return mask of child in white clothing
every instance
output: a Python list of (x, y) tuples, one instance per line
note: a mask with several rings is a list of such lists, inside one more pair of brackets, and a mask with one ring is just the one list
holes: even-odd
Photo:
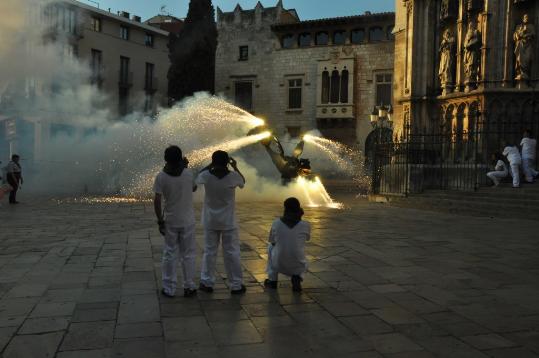
[(492, 157), (494, 167), (494, 171), (491, 171), (486, 174), (488, 178), (490, 178), (493, 182), (496, 187), (500, 184), (500, 179), (506, 178), (508, 175), (508, 170), (507, 166), (503, 160), (503, 158), (499, 152), (493, 154)]
[(265, 287), (272, 288), (277, 288), (278, 278), (278, 274), (280, 273), (291, 277), (293, 291), (298, 292), (302, 290), (301, 286), (302, 276), (307, 270), (307, 263), (305, 255), (305, 243), (310, 240), (310, 235), (311, 229), (309, 223), (301, 220), (304, 212), (298, 199), (294, 198), (287, 198), (284, 203), (284, 215), (280, 218), (275, 220), (272, 225), (269, 238), (267, 271), (268, 277), (264, 283)]
[(525, 130), (523, 134), (523, 138), (520, 144), (522, 149), (522, 164), (525, 177), (526, 181), (530, 183), (534, 181), (535, 177), (537, 177), (539, 173), (535, 169), (536, 153), (537, 141), (533, 138), (530, 130)]
[(505, 148), (502, 154), (507, 157), (510, 167), (513, 180), (513, 188), (520, 188), (520, 168), (522, 161), (520, 153), (518, 149), (515, 145), (508, 144)]

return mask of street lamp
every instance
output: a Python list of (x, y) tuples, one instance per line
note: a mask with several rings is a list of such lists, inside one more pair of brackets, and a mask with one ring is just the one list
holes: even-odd
[(393, 110), (391, 105), (386, 106), (382, 104), (383, 105), (375, 106), (371, 114), (370, 113), (370, 118), (371, 124), (374, 130), (379, 132), (379, 143), (383, 142), (382, 141), (382, 133), (384, 128), (393, 129)]

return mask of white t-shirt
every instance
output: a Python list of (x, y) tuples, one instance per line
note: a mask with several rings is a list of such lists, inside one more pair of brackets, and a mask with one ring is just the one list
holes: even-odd
[(521, 158), (520, 153), (517, 147), (515, 146), (506, 146), (502, 154), (507, 157), (510, 164), (513, 165), (517, 164), (521, 164)]
[(202, 213), (202, 223), (205, 229), (210, 230), (231, 230), (237, 228), (237, 223), (235, 213), (235, 189), (244, 187), (245, 183), (242, 177), (236, 172), (230, 172), (225, 176), (221, 180), (207, 170), (205, 170), (197, 176), (196, 183), (205, 187), (205, 195)]
[(501, 160), (498, 160), (495, 167), (495, 171), (502, 172), (504, 172), (507, 176), (508, 172), (508, 168), (506, 166), (505, 162)]
[(307, 269), (307, 261), (305, 255), (305, 243), (310, 240), (310, 234), (311, 230), (309, 222), (301, 221), (292, 228), (288, 226), (279, 219), (276, 219), (272, 225), (269, 238), (270, 243), (275, 244), (272, 249), (271, 254), (271, 264), (273, 269), (278, 272), (289, 276), (303, 274)]
[(523, 138), (520, 145), (521, 145), (522, 149), (522, 158), (525, 159), (535, 159), (536, 157), (536, 147), (537, 143), (536, 139), (530, 138)]
[(193, 205), (193, 173), (191, 169), (185, 168), (181, 175), (177, 177), (161, 172), (156, 177), (154, 185), (154, 192), (157, 194), (162, 194), (164, 202), (164, 220), (169, 227), (182, 228), (195, 224), (195, 219)]

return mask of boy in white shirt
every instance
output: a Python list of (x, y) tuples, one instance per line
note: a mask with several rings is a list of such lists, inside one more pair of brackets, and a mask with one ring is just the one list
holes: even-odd
[(535, 170), (536, 152), (537, 142), (535, 138), (531, 138), (531, 130), (525, 130), (523, 134), (523, 138), (520, 144), (522, 151), (522, 163), (523, 169), (525, 176), (526, 181), (530, 183), (537, 177), (539, 173)]
[[(235, 214), (235, 188), (243, 188), (245, 184), (245, 178), (237, 167), (236, 161), (229, 157), (228, 153), (223, 151), (216, 151), (212, 156), (212, 163), (200, 172), (195, 183), (205, 186), (205, 195), (202, 214), (202, 220), (205, 236), (205, 245), (202, 264), (201, 281), (199, 286), (200, 290), (211, 293), (215, 282), (215, 266), (219, 241), (222, 240), (224, 262), (230, 288), (232, 294), (242, 294), (247, 290), (243, 283), (243, 276), (240, 258), (240, 247), (238, 226)], [(234, 171), (228, 169), (229, 163)]]
[(508, 144), (505, 148), (502, 154), (507, 157), (510, 167), (513, 180), (513, 188), (520, 188), (520, 166), (522, 162), (520, 153), (518, 149), (515, 145)]
[(278, 274), (280, 273), (291, 277), (293, 291), (298, 292), (302, 290), (301, 284), (302, 276), (307, 270), (307, 263), (305, 255), (305, 243), (310, 240), (311, 227), (309, 223), (301, 220), (304, 212), (298, 199), (294, 198), (287, 198), (284, 203), (284, 215), (273, 222), (270, 232), (269, 240), (267, 269), (268, 277), (264, 282), (264, 286), (270, 288), (277, 288), (278, 280)]
[(499, 186), (500, 182), (500, 179), (506, 178), (508, 175), (508, 169), (500, 153), (498, 152), (494, 154), (493, 153), (492, 158), (494, 167), (494, 171), (491, 171), (486, 174), (488, 178), (490, 178), (493, 182), (495, 187)]
[[(196, 286), (194, 281), (195, 271), (196, 246), (195, 237), (195, 219), (193, 205), (193, 193), (196, 189), (193, 173), (188, 167), (188, 160), (182, 157), (182, 150), (176, 146), (171, 146), (165, 150), (165, 158), (166, 164), (163, 170), (157, 175), (154, 185), (154, 209), (158, 220), (159, 230), (165, 240), (162, 261), (162, 294), (167, 297), (174, 297), (177, 284), (177, 277), (178, 251), (182, 267), (183, 277), (184, 298), (196, 295)], [(162, 210), (162, 200), (164, 204), (164, 210)]]

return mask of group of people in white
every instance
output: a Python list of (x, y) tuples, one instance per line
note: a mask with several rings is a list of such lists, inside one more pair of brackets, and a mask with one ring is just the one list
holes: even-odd
[[(216, 280), (216, 261), (219, 244), (221, 242), (228, 284), (231, 294), (244, 294), (246, 290), (243, 280), (240, 252), (239, 230), (235, 212), (235, 189), (245, 187), (245, 178), (237, 166), (236, 161), (223, 151), (213, 152), (211, 163), (196, 175), (188, 166), (188, 161), (178, 146), (171, 146), (165, 150), (165, 166), (155, 179), (154, 188), (154, 207), (160, 232), (164, 237), (164, 247), (162, 261), (162, 294), (167, 297), (174, 297), (176, 293), (178, 259), (182, 266), (184, 297), (196, 296), (197, 288), (195, 281), (196, 262), (195, 219), (193, 204), (193, 194), (199, 186), (204, 186), (205, 192), (201, 220), (204, 231), (204, 248), (198, 289), (212, 294)], [(302, 220), (304, 212), (297, 198), (287, 198), (284, 203), (284, 215), (273, 222), (269, 235), (267, 272), (268, 276), (264, 283), (265, 287), (275, 290), (278, 286), (278, 273), (284, 274), (291, 277), (293, 291), (301, 291), (302, 276), (306, 271), (305, 242), (310, 239), (310, 224)]]
[(516, 145), (512, 144), (506, 145), (502, 153), (494, 153), (492, 156), (494, 170), (487, 173), (487, 176), (491, 179), (495, 186), (498, 186), (502, 180), (510, 175), (512, 176), (512, 184), (514, 188), (519, 188), (521, 183), (521, 168), (524, 175), (525, 181), (532, 184), (539, 174), (535, 167), (537, 148), (537, 143), (536, 139), (532, 138), (532, 134), (530, 130), (525, 130), (520, 145), (520, 150)]

